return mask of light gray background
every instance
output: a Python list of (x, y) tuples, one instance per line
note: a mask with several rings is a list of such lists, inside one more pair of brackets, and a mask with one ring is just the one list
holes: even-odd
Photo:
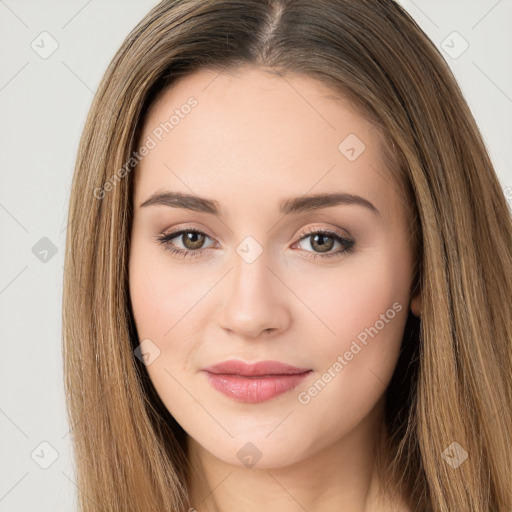
[[(64, 402), (61, 347), (61, 307), (64, 241), (69, 190), (79, 137), (93, 96), (104, 70), (129, 31), (157, 0), (43, 0), (0, 0), (0, 128), (1, 154), (0, 223), (4, 240), (0, 268), (0, 297), (2, 356), (0, 362), (0, 511), (75, 511), (76, 486)], [(512, 0), (404, 1), (402, 3), (440, 49), (456, 76), (481, 130), (508, 199), (512, 202)], [(46, 59), (40, 54), (50, 49), (54, 39), (59, 47)], [(466, 40), (470, 47), (459, 57)]]

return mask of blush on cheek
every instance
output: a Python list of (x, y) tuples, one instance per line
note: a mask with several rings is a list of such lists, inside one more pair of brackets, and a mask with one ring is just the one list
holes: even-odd
[[(400, 350), (407, 313), (406, 309), (403, 305), (403, 297), (395, 281), (385, 274), (375, 275), (372, 282), (368, 279), (364, 279), (366, 287), (355, 288), (353, 293), (349, 293), (350, 301), (340, 296), (337, 307), (337, 321), (333, 328), (338, 334), (338, 340), (335, 354), (331, 352), (331, 359), (334, 363), (337, 359), (343, 366), (343, 374), (357, 380), (359, 377), (355, 374), (363, 372), (366, 378), (379, 378), (387, 382), (393, 373)], [(374, 373), (373, 377), (370, 372)]]

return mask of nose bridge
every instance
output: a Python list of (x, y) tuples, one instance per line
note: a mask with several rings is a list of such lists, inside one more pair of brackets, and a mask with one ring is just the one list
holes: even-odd
[(256, 312), (261, 304), (272, 302), (271, 294), (274, 288), (269, 280), (274, 277), (267, 267), (270, 263), (269, 258), (269, 251), (261, 249), (256, 246), (254, 242), (249, 240), (240, 244), (237, 248), (233, 263), (234, 266), (230, 294), (234, 304), (238, 305), (240, 311), (249, 308)]
[(239, 300), (243, 300), (246, 295), (249, 300), (260, 295), (265, 295), (265, 291), (270, 293), (272, 273), (267, 267), (273, 265), (271, 255), (272, 251), (269, 245), (269, 237), (263, 232), (258, 231), (256, 234), (249, 234), (245, 236), (235, 248), (232, 263), (234, 267), (232, 274), (233, 286), (231, 292), (238, 297)]
[(245, 337), (256, 337), (263, 331), (283, 329), (289, 317), (283, 294), (279, 290), (279, 283), (272, 281), (278, 281), (271, 270), (270, 251), (266, 250), (252, 237), (247, 237), (236, 248), (233, 257), (233, 268), (225, 288), (226, 292), (225, 299), (222, 304), (223, 313), (222, 317), (223, 327)]
[(263, 294), (264, 290), (269, 288), (269, 280), (271, 273), (267, 267), (270, 264), (268, 255), (268, 251), (261, 249), (261, 252), (252, 242), (242, 242), (237, 248), (233, 260), (232, 293), (241, 301), (246, 297), (250, 299)]

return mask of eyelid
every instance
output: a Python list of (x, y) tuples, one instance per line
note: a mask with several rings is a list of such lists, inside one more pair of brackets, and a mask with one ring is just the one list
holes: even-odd
[[(215, 248), (215, 246), (218, 242), (216, 238), (208, 234), (203, 228), (199, 228), (185, 225), (174, 228), (168, 231), (167, 230), (163, 232), (156, 237), (157, 240), (167, 246), (171, 244), (170, 239), (179, 237), (188, 232), (194, 232), (204, 236), (209, 239), (213, 242), (212, 246), (208, 247), (204, 247), (196, 250), (182, 249), (180, 246), (175, 248), (176, 252), (185, 252), (191, 254), (198, 254), (202, 252), (207, 251), (210, 249)], [(162, 241), (167, 239), (167, 242)]]
[(306, 253), (306, 257), (314, 259), (327, 260), (330, 258), (336, 259), (336, 257), (341, 257), (349, 253), (353, 252), (356, 242), (356, 240), (350, 235), (345, 235), (332, 228), (313, 226), (314, 227), (309, 227), (299, 233), (299, 238), (291, 247), (298, 245), (301, 241), (305, 240), (311, 236), (317, 234), (321, 234), (326, 235), (333, 239), (342, 246), (342, 249), (333, 252), (319, 253), (312, 251), (303, 251)]
[[(330, 236), (342, 245), (349, 245), (343, 249), (323, 254), (312, 251), (304, 251), (308, 257), (315, 259), (327, 259), (331, 257), (341, 256), (344, 253), (352, 251), (355, 241), (351, 235), (346, 236), (340, 233), (333, 228), (317, 226), (311, 226), (301, 231), (297, 236), (298, 238), (292, 245), (292, 247), (296, 245), (309, 236), (316, 234), (324, 234)], [(183, 249), (179, 247), (173, 248), (168, 247), (175, 244), (170, 244), (169, 239), (177, 237), (185, 232), (195, 232), (205, 236), (217, 243), (216, 238), (211, 236), (204, 230), (191, 225), (185, 225), (174, 228), (169, 231), (166, 230), (157, 236), (156, 240), (172, 252), (184, 254), (188, 256), (200, 256), (202, 252), (208, 251), (214, 247), (201, 248), (196, 250)], [(167, 242), (163, 241), (167, 239)]]
[(345, 235), (333, 228), (318, 226), (312, 226), (314, 227), (309, 227), (301, 231), (297, 236), (299, 236), (302, 238), (309, 235), (319, 233), (319, 232), (334, 235), (344, 239), (348, 241), (353, 241), (353, 238), (348, 233)]
[[(319, 233), (319, 232), (337, 236), (348, 242), (354, 242), (353, 238), (349, 234), (345, 235), (332, 228), (317, 226), (312, 226), (301, 231), (296, 235), (299, 239), (294, 244), (309, 235)], [(202, 227), (198, 228), (192, 225), (186, 225), (182, 226), (179, 226), (170, 230), (164, 230), (161, 234), (162, 237), (168, 237), (173, 234), (179, 234), (185, 231), (193, 231), (205, 235), (211, 239), (216, 241), (216, 238), (210, 235), (205, 228)]]
[(213, 240), (216, 240), (216, 238), (209, 234), (207, 229), (202, 227), (198, 227), (193, 225), (180, 225), (180, 226), (163, 231), (160, 235), (163, 236), (169, 236), (174, 234), (178, 234), (185, 231), (190, 231), (197, 232), (206, 236)]

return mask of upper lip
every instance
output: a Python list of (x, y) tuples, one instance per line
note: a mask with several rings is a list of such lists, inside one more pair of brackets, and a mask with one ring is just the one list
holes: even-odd
[(276, 361), (261, 361), (254, 363), (248, 363), (238, 360), (228, 360), (205, 368), (202, 370), (216, 374), (225, 374), (245, 376), (283, 375), (289, 375), (305, 373), (311, 369), (307, 368), (301, 368)]

